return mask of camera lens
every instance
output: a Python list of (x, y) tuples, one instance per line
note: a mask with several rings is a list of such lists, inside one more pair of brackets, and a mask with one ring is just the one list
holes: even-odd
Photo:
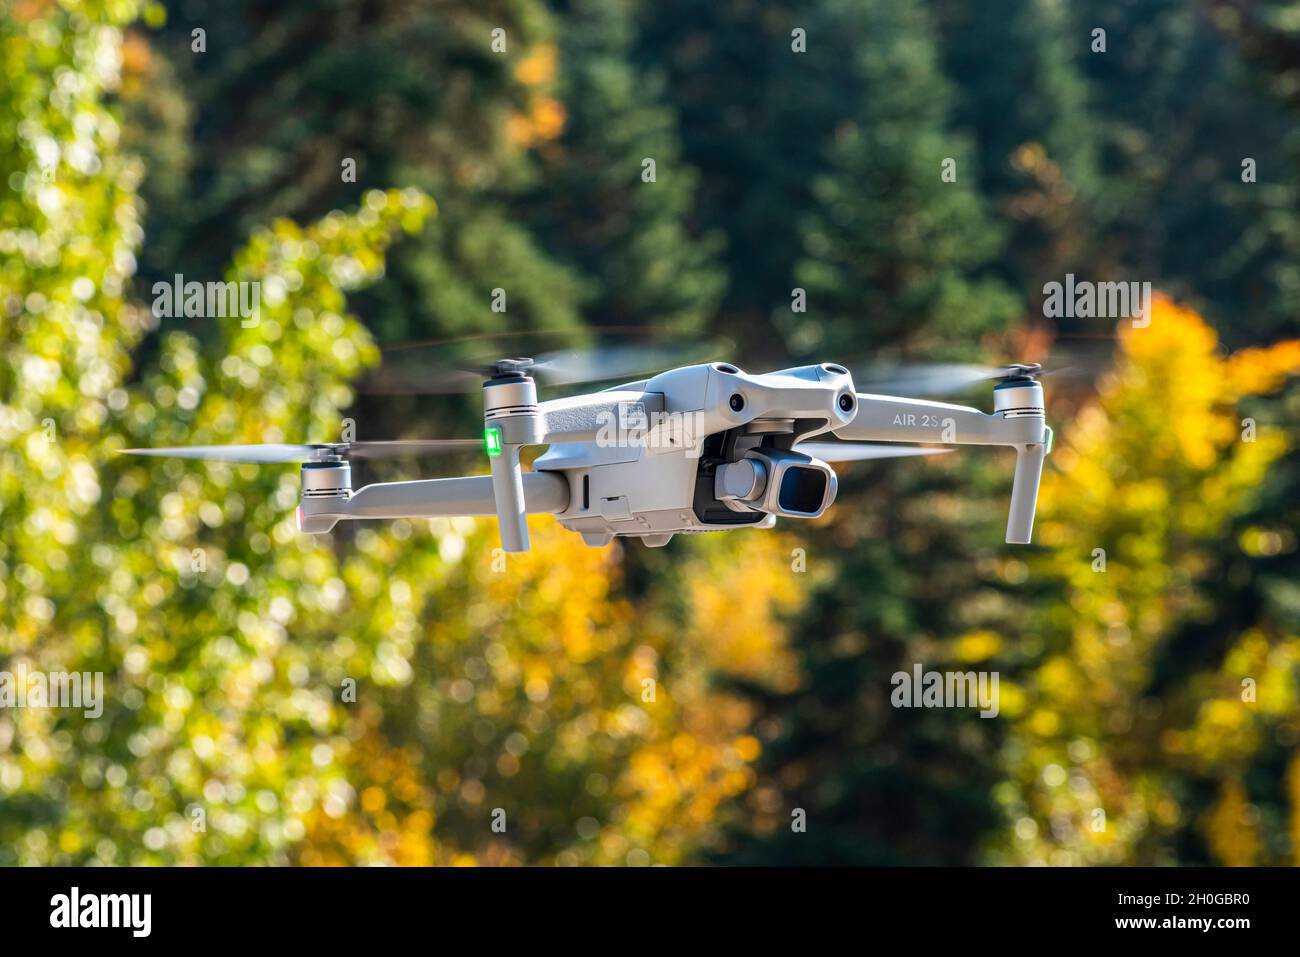
[(817, 469), (800, 466), (792, 466), (787, 470), (782, 478), (779, 491), (778, 504), (783, 511), (810, 515), (819, 512), (823, 506), (828, 484), (826, 474)]
[(840, 396), (838, 401), (839, 407), (842, 411), (847, 413), (853, 409), (854, 403), (854, 398), (850, 394), (846, 393)]
[(731, 409), (736, 412), (740, 412), (745, 406), (745, 400), (743, 396), (738, 393), (733, 393), (730, 398), (729, 403)]

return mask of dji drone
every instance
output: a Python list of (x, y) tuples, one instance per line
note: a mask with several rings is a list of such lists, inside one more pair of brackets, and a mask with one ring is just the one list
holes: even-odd
[[(306, 533), (328, 533), (341, 520), (496, 515), (505, 552), (528, 551), (527, 514), (550, 513), (592, 547), (607, 545), (616, 537), (638, 538), (651, 548), (665, 545), (675, 534), (773, 526), (777, 516), (808, 519), (821, 516), (837, 497), (837, 477), (831, 463), (951, 451), (930, 446), (977, 445), (1010, 446), (1017, 455), (1005, 541), (1030, 543), (1041, 471), (1052, 442), (1037, 365), (1018, 364), (996, 371), (992, 414), (956, 404), (856, 392), (848, 369), (829, 362), (755, 375), (723, 362), (684, 366), (604, 391), (539, 402), (531, 359), (506, 359), (492, 365), (482, 386), (485, 415), (485, 439), (130, 449), (130, 453), (245, 462), (302, 462), (298, 526)], [(477, 447), (486, 449), (491, 475), (377, 483), (353, 491), (349, 459)], [(549, 446), (526, 472), (520, 461), (524, 446)]]

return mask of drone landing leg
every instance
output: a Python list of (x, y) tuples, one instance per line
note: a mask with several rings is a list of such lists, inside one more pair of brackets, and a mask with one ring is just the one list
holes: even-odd
[(496, 513), (499, 517), (500, 536), (502, 549), (507, 552), (525, 552), (529, 550), (529, 540), (526, 519), (526, 507), (519, 445), (506, 445), (499, 455), (491, 457), (491, 481)]
[(1005, 539), (1008, 544), (1028, 544), (1031, 540), (1036, 504), (1046, 450), (1044, 444), (1030, 444), (1017, 447), (1017, 458)]

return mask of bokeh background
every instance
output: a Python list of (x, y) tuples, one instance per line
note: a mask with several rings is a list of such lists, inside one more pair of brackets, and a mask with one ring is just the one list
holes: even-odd
[[(1295, 451), (1300, 398), (1300, 4), (1278, 0), (654, 0), (177, 0), (0, 0), (0, 667), (104, 672), (105, 714), (30, 709), (0, 711), (0, 864), (1292, 864), (1300, 862), (1300, 460)], [(495, 567), (493, 521), (358, 523), (319, 540), (295, 532), (296, 470), (122, 458), (114, 449), (142, 445), (335, 439), (348, 419), (364, 439), (476, 434), (468, 399), (370, 396), (358, 388), (392, 342), (508, 334), (471, 347), (515, 355), (537, 330), (566, 344), (598, 343), (614, 327), (652, 343), (730, 343), (732, 361), (1046, 360), (1076, 369), (1047, 381), (1057, 447), (1047, 466), (1034, 547), (1002, 544), (1011, 462), (991, 451), (845, 467), (839, 502), (825, 521), (601, 551), (539, 518), (532, 553)], [(1148, 329), (1101, 319), (1045, 320), (1042, 286), (1066, 277), (1150, 282), (1161, 292)], [(1001, 715), (890, 707), (890, 674), (914, 665), (1001, 673)], [(262, 282), (262, 322), (153, 318), (151, 287), (174, 276)], [(473, 461), (385, 465), (360, 480), (483, 469)]]

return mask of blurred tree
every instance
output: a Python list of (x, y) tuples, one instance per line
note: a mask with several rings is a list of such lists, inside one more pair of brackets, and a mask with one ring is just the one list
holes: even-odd
[[(969, 452), (960, 459), (857, 466), (845, 469), (835, 522), (803, 535), (810, 562), (834, 562), (834, 571), (814, 595), (797, 633), (806, 683), (793, 694), (765, 696), (764, 726), (772, 740), (764, 764), (763, 784), (753, 797), (754, 826), (730, 849), (729, 860), (859, 864), (971, 862), (981, 834), (997, 820), (988, 791), (995, 779), (996, 724), (968, 714), (957, 734), (948, 715), (889, 708), (890, 675), (915, 664), (974, 663), (993, 656), (1001, 645), (991, 635), (1014, 610), (1005, 592), (1024, 566), (1003, 556), (1001, 517), (1005, 512), (1006, 460)], [(979, 336), (1004, 328), (1017, 314), (1017, 299), (987, 270), (1001, 249), (1000, 231), (986, 214), (963, 140), (946, 129), (951, 93), (935, 61), (933, 23), (920, 3), (824, 3), (818, 36), (833, 35), (850, 44), (846, 81), (861, 92), (830, 146), (830, 169), (816, 180), (814, 204), (803, 225), (804, 250), (796, 278), (809, 292), (809, 312), (777, 318), (798, 349), (844, 354), (904, 350), (969, 358), (979, 349)], [(796, 807), (807, 813), (807, 832), (793, 831), (789, 816)], [(945, 160), (954, 160), (955, 180), (944, 181)]]
[(808, 292), (807, 313), (792, 312), (788, 301), (776, 321), (799, 353), (854, 354), (868, 348), (919, 349), (932, 352), (957, 349), (969, 357), (970, 343), (982, 333), (1002, 328), (1015, 316), (1019, 303), (998, 280), (981, 277), (1001, 250), (1001, 229), (985, 212), (964, 142), (947, 128), (950, 92), (934, 56), (934, 26), (920, 0), (862, 3), (827, 0), (822, 5), (838, 34), (856, 39), (848, 73), (861, 95), (837, 127), (830, 151), (830, 168), (814, 185), (815, 203), (802, 224), (803, 255), (796, 267), (796, 279)]
[[(865, 464), (841, 470), (841, 495), (834, 521), (800, 535), (810, 571), (819, 573), (795, 632), (803, 682), (799, 688), (778, 695), (759, 688), (755, 696), (763, 705), (758, 726), (765, 744), (758, 788), (746, 800), (751, 815), (723, 856), (733, 862), (866, 865), (977, 863), (980, 841), (999, 821), (990, 793), (997, 780), (1002, 721), (980, 719), (974, 711), (898, 710), (890, 706), (891, 676), (921, 663), (928, 671), (986, 669), (1009, 650), (1002, 637), (1020, 611), (1015, 592), (1026, 573), (1024, 563), (1001, 544), (1006, 506), (1006, 462), (968, 451), (966, 463), (952, 456), (918, 462)], [(793, 830), (791, 814), (798, 808), (806, 813), (806, 831)]]
[[(771, 616), (791, 611), (802, 600), (776, 535), (750, 536), (742, 553), (721, 536), (697, 544), (681, 569), (682, 580), (708, 583), (682, 593), (675, 589), (642, 597), (635, 605), (618, 595), (618, 551), (590, 549), (550, 520), (537, 524), (535, 552), (510, 558), (510, 574), (493, 571), (496, 532), (466, 521), (455, 521), (438, 536), (442, 561), (367, 533), (358, 544), (365, 557), (344, 571), (351, 585), (382, 593), (388, 582), (420, 581), (432, 573), (438, 581), (429, 598), (410, 593), (409, 613), (429, 621), (411, 653), (403, 647), (398, 680), (365, 689), (349, 722), (348, 781), (359, 797), (341, 814), (324, 805), (313, 813), (299, 858), (303, 863), (678, 864), (711, 843), (726, 815), (725, 801), (751, 787), (759, 743), (747, 731), (754, 707), (716, 681), (743, 680), (771, 688), (793, 683), (793, 665)], [(337, 670), (335, 681), (367, 667), (356, 660)], [(751, 613), (738, 620), (731, 609), (747, 604)]]
[[(611, 595), (614, 553), (590, 550), (541, 523), (537, 553), (497, 569), (491, 525), (427, 523), (396, 522), (359, 530), (347, 550), (297, 534), (291, 513), (299, 491), (292, 471), (113, 456), (121, 446), (287, 440), (336, 436), (355, 375), (378, 357), (371, 337), (348, 308), (347, 293), (384, 275), (384, 252), (398, 235), (419, 231), (433, 206), (419, 190), (367, 191), (353, 213), (329, 212), (304, 227), (284, 218), (254, 230), (224, 274), (262, 289), (258, 321), (216, 320), (201, 338), (195, 320), (159, 319), (130, 301), (128, 286), (142, 237), (136, 196), (142, 165), (123, 156), (116, 112), (105, 105), (117, 83), (125, 24), (139, 8), (84, 0), (1, 14), (0, 168), (13, 188), (0, 198), (0, 517), (0, 659), (8, 671), (103, 673), (102, 713), (19, 707), (0, 714), (0, 863), (265, 863), (347, 861), (676, 861), (713, 839), (725, 799), (749, 787), (759, 744), (746, 732), (750, 707), (713, 685), (713, 671), (775, 686), (792, 681), (774, 615), (798, 602), (775, 536), (756, 547), (737, 536), (699, 544), (694, 562), (744, 570), (769, 598), (741, 618), (729, 615), (727, 593), (674, 591), (636, 610)], [(160, 326), (154, 360), (133, 369), (130, 348), (150, 326)], [(508, 807), (509, 837), (497, 839), (484, 809)]]
[(682, 160), (675, 114), (663, 104), (662, 80), (656, 71), (640, 70), (629, 60), (635, 33), (631, 0), (565, 0), (553, 4), (560, 28), (558, 49), (544, 46), (519, 66), (519, 72), (541, 85), (558, 69), (555, 95), (563, 106), (562, 133), (554, 137), (518, 134), (538, 150), (542, 163), (526, 213), (545, 248), (588, 281), (590, 293), (584, 311), (591, 325), (652, 326), (657, 335), (700, 334), (717, 305), (725, 279), (716, 262), (721, 236), (700, 240), (690, 234), (689, 223), (697, 176)]
[(1113, 378), (1063, 435), (1041, 493), (1038, 538), (1045, 548), (1031, 564), (1037, 599), (1016, 640), (1029, 667), (1003, 684), (1004, 712), (1014, 723), (1005, 751), (1009, 778), (996, 789), (1010, 825), (994, 851), (994, 860), (1060, 864), (1280, 863), (1296, 859), (1285, 822), (1297, 805), (1286, 778), (1300, 732), (1300, 620), (1276, 572), (1295, 563), (1294, 497), (1280, 511), (1261, 516), (1295, 431), (1279, 408), (1242, 422), (1243, 403), (1277, 390), (1300, 369), (1300, 340), (1219, 356), (1217, 337), (1197, 315), (1160, 299), (1149, 328), (1122, 330), (1120, 363)]
[[(1285, 264), (1294, 248), (1279, 236), (1287, 230), (1274, 215), (1284, 209), (1294, 169), (1291, 128), (1278, 101), (1249, 78), (1231, 44), (1205, 15), (1205, 5), (1168, 0), (1109, 2), (1065, 6), (1078, 61), (1089, 86), (1088, 100), (1099, 125), (1101, 174), (1097, 215), (1106, 260), (1095, 267), (1110, 278), (1154, 281), (1182, 301), (1200, 304), (1229, 344), (1244, 345), (1295, 332), (1295, 306)], [(1255, 162), (1255, 182), (1243, 182), (1247, 158)], [(1105, 31), (1105, 52), (1093, 52), (1097, 30)]]
[[(196, 158), (182, 194), (145, 191), (156, 249), (145, 257), (144, 279), (179, 271), (211, 276), (254, 224), (276, 215), (309, 218), (358, 199), (366, 189), (401, 181), (439, 196), (439, 221), (395, 250), (388, 281), (361, 300), (361, 315), (381, 339), (406, 339), (435, 332), (515, 328), (575, 328), (581, 296), (580, 282), (542, 249), (512, 208), (536, 172), (522, 145), (558, 135), (565, 114), (529, 65), (549, 47), (547, 10), (539, 0), (497, 0), (485, 5), (441, 4), (431, 7), (390, 0), (362, 5), (345, 0), (281, 3), (244, 0), (239, 3), (172, 7), (158, 43), (168, 62), (130, 105), (147, 116), (160, 81), (173, 70), (189, 93), (193, 113), (191, 154)], [(507, 314), (492, 311), (492, 289), (507, 290)], [(206, 51), (193, 52), (192, 31), (206, 30)], [(495, 50), (493, 30), (505, 31)]]
[[(1294, 80), (1300, 60), (1300, 36), (1296, 5), (1288, 0), (1254, 0), (1249, 4), (1234, 0), (1207, 0), (1211, 21), (1235, 42), (1250, 66), (1248, 76), (1270, 101), (1284, 104), (1291, 122), (1279, 119), (1277, 130), (1257, 131), (1246, 141), (1252, 149), (1241, 151), (1255, 159), (1260, 190), (1238, 191), (1239, 201), (1252, 218), (1239, 242), (1233, 262), (1245, 263), (1248, 253), (1265, 249), (1269, 254), (1253, 266), (1263, 278), (1255, 277), (1257, 295), (1271, 320), (1289, 335), (1295, 335), (1300, 324), (1295, 318), (1300, 312), (1300, 219), (1300, 189), (1293, 174), (1300, 162), (1300, 137), (1293, 120), (1300, 106), (1300, 93)], [(1274, 156), (1272, 151), (1259, 157), (1261, 138), (1280, 143), (1281, 156)]]
[(1099, 187), (1098, 152), (1099, 129), (1088, 103), (1089, 93), (1078, 64), (1087, 53), (1062, 5), (1044, 0), (994, 0), (974, 5), (956, 0), (938, 0), (933, 5), (939, 27), (944, 69), (953, 86), (953, 124), (974, 141), (973, 169), (981, 191), (1010, 227), (1006, 253), (996, 265), (1003, 278), (1037, 304), (1042, 285), (1071, 271), (1082, 272), (1096, 264), (1096, 228), (1099, 222), (1092, 207)]
[(783, 0), (714, 2), (707, 0), (666, 0), (639, 5), (640, 30), (634, 53), (639, 69), (664, 75), (666, 101), (679, 118), (684, 161), (701, 173), (693, 220), (704, 233), (725, 236), (726, 290), (713, 328), (744, 343), (758, 358), (779, 354), (781, 341), (771, 323), (776, 308), (789, 308), (795, 263), (801, 251), (797, 217), (812, 204), (811, 183), (826, 166), (825, 145), (854, 89), (846, 81), (846, 67), (855, 37), (840, 34), (820, 7)]

